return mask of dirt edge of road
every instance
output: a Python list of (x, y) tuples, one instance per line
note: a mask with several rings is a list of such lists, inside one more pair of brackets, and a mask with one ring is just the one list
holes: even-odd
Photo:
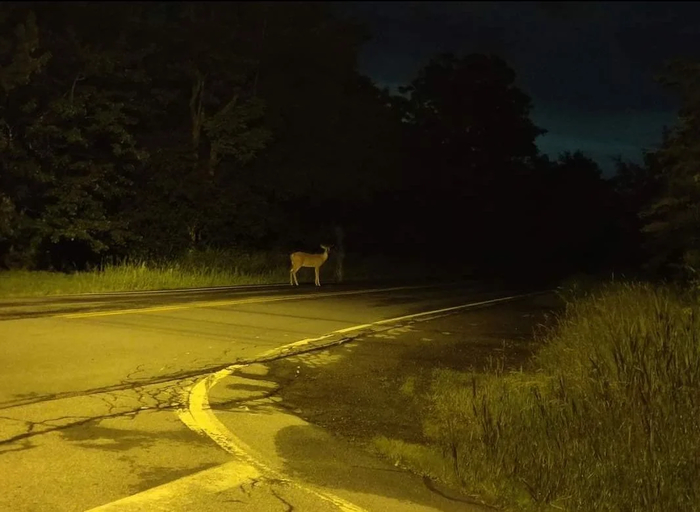
[[(434, 369), (483, 370), (499, 359), (508, 370), (525, 367), (539, 344), (535, 333), (553, 320), (555, 315), (564, 305), (554, 292), (478, 309), (465, 311), (431, 320), (399, 326), (383, 332), (366, 335), (342, 345), (266, 363), (269, 373), (263, 378), (278, 385), (275, 395), (280, 399), (279, 406), (291, 413), (362, 449), (377, 455), (382, 455), (377, 449), (377, 439), (386, 439), (419, 446), (427, 443), (421, 423), (421, 394), (427, 392)], [(404, 467), (425, 476), (417, 467)]]

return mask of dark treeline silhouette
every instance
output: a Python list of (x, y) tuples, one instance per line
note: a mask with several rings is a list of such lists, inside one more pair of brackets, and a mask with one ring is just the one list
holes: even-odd
[(684, 100), (679, 127), (665, 134), (663, 145), (640, 165), (619, 161), (616, 178), (605, 180), (596, 162), (576, 151), (553, 161), (537, 152), (536, 138), (545, 132), (530, 121), (531, 99), (515, 85), (515, 73), (500, 57), (483, 55), (436, 56), (400, 94), (389, 94), (357, 71), (357, 52), (370, 35), (361, 26), (336, 17), (324, 3), (179, 3), (7, 2), (0, 4), (0, 259), (6, 268), (81, 269), (109, 258), (175, 258), (184, 251), (211, 248), (269, 249), (289, 252), (332, 241), (341, 226), (347, 250), (362, 255), (380, 254), (424, 262), (427, 267), (459, 264), (493, 275), (556, 277), (575, 271), (593, 272), (694, 267), (698, 261), (698, 65), (675, 63), (665, 79)]

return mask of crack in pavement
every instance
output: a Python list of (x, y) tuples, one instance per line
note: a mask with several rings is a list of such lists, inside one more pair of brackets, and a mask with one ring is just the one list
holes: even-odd
[(38, 425), (46, 424), (47, 421), (53, 421), (51, 420), (46, 420), (39, 422), (27, 422), (29, 425), (27, 432), (10, 437), (6, 439), (0, 440), (0, 455), (15, 450), (4, 450), (3, 448), (7, 445), (36, 436), (58, 431), (64, 430), (71, 427), (80, 426), (96, 420), (108, 419), (132, 414), (136, 414), (141, 411), (136, 410), (98, 416), (92, 417), (85, 417), (81, 420), (57, 426), (51, 426), (43, 430), (35, 432), (34, 428)]
[(294, 506), (279, 495), (275, 490), (275, 489), (271, 488), (270, 493), (276, 498), (284, 505), (287, 507), (285, 511), (286, 512), (293, 512), (294, 510)]
[[(261, 484), (264, 478), (252, 478), (248, 482), (244, 482), (239, 485), (239, 489), (241, 493), (245, 495), (249, 498), (252, 497), (252, 493), (255, 489), (257, 485)], [(249, 489), (246, 488), (249, 487)]]
[(127, 374), (126, 378), (121, 381), (122, 384), (127, 384), (135, 381), (137, 380), (133, 377), (137, 374), (143, 372), (144, 363), (137, 365), (137, 367), (131, 372)]
[(41, 395), (30, 398), (11, 400), (4, 402), (0, 402), (0, 410), (4, 410), (58, 400), (72, 398), (85, 397), (118, 391), (126, 391), (145, 386), (181, 381), (187, 379), (195, 379), (204, 375), (229, 367), (232, 363), (226, 363), (208, 367), (156, 377), (146, 380), (140, 380), (132, 382), (127, 382), (123, 380), (118, 384), (79, 391), (73, 391)]
[[(139, 413), (146, 412), (169, 410), (173, 411), (183, 406), (181, 400), (182, 390), (192, 385), (195, 380), (191, 379), (179, 380), (175, 385), (165, 387), (156, 385), (151, 390), (144, 386), (135, 386), (131, 388), (132, 394), (125, 392), (111, 392), (89, 396), (102, 406), (105, 412), (101, 414), (72, 414), (57, 416), (39, 420), (28, 420), (6, 415), (0, 416), (0, 421), (10, 421), (24, 424), (23, 432), (0, 440), (0, 455), (16, 449), (3, 449), (20, 441), (25, 441), (33, 437), (108, 419), (124, 417), (133, 420)], [(41, 414), (41, 411), (28, 411), (30, 405), (14, 406), (19, 414)], [(77, 404), (67, 404), (77, 410), (91, 406), (82, 403)]]
[[(233, 362), (191, 370), (179, 372), (173, 374), (128, 382), (124, 378), (119, 384), (78, 391), (73, 391), (35, 396), (31, 398), (12, 400), (0, 403), (0, 410), (4, 410), (58, 400), (70, 398), (85, 397), (118, 391), (134, 390), (146, 386), (176, 382), (188, 379), (195, 379), (238, 365), (244, 366), (256, 363), (264, 363), (325, 349), (351, 341), (358, 335), (354, 334), (330, 341), (322, 344), (305, 346), (301, 348), (287, 350), (250, 358), (240, 358)], [(138, 374), (137, 370), (128, 375)]]
[[(0, 407), (4, 410), (25, 410), (31, 406), (53, 401), (81, 398), (93, 398), (104, 406), (105, 410), (104, 414), (84, 415), (77, 414), (60, 416), (39, 420), (30, 420), (17, 418), (6, 414), (0, 417), (0, 421), (5, 421), (24, 424), (23, 432), (0, 440), (0, 455), (20, 449), (21, 448), (6, 448), (13, 444), (30, 439), (34, 437), (88, 424), (92, 422), (122, 417), (132, 419), (142, 412), (169, 410), (176, 410), (184, 405), (182, 400), (183, 390), (190, 388), (201, 374), (208, 374), (210, 369), (196, 371), (193, 377), (171, 381), (148, 383), (127, 383), (123, 380), (121, 385), (101, 390), (79, 393), (67, 393), (62, 396), (34, 400), (30, 402)], [(132, 376), (143, 370), (140, 365), (128, 376)], [(131, 401), (135, 405), (125, 405), (124, 401)], [(166, 387), (158, 385), (172, 383)]]

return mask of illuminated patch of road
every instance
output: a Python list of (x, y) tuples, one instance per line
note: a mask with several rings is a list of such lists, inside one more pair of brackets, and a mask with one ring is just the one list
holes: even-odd
[(243, 299), (234, 299), (211, 301), (201, 301), (160, 306), (101, 311), (74, 313), (65, 313), (53, 315), (52, 318), (77, 319), (132, 314), (138, 314), (200, 308), (218, 307), (248, 304), (273, 302), (291, 300), (314, 299), (341, 296), (355, 295), (429, 288), (435, 287), (435, 285), (428, 286), (409, 286), (386, 288), (379, 288), (338, 292), (314, 293), (306, 295), (286, 295), (275, 297), (262, 297)]
[(215, 494), (251, 482), (267, 482), (270, 486), (279, 483), (311, 495), (343, 512), (365, 512), (362, 508), (311, 484), (294, 481), (261, 461), (262, 457), (227, 428), (212, 411), (209, 400), (209, 391), (218, 383), (240, 369), (252, 364), (328, 347), (350, 339), (348, 334), (406, 321), (423, 321), (469, 308), (497, 304), (543, 293), (538, 292), (505, 297), (465, 304), (397, 317), (340, 329), (321, 336), (300, 340), (269, 351), (251, 361), (233, 365), (204, 377), (185, 392), (183, 401), (185, 406), (176, 411), (180, 419), (191, 430), (212, 440), (222, 448), (235, 457), (235, 461), (185, 477), (163, 485), (91, 510), (95, 512), (150, 510), (174, 510), (184, 497), (196, 492)]
[[(233, 374), (237, 370), (253, 363), (233, 365), (210, 375), (197, 382), (188, 393), (186, 399), (187, 407), (178, 411), (178, 416), (191, 430), (210, 438), (225, 450), (241, 460), (276, 479), (281, 479), (309, 492), (324, 500), (332, 503), (344, 511), (358, 511), (362, 509), (340, 498), (306, 484), (291, 481), (253, 456), (254, 451), (221, 423), (212, 411), (208, 397), (209, 392), (217, 383)], [(419, 321), (469, 308), (506, 302), (542, 293), (538, 292), (534, 294), (524, 294), (482, 301), (402, 316), (354, 326), (337, 330), (322, 336), (300, 340), (269, 351), (256, 358), (258, 362), (299, 353), (311, 349), (318, 349), (328, 345), (318, 343), (354, 332), (389, 324), (412, 320)]]

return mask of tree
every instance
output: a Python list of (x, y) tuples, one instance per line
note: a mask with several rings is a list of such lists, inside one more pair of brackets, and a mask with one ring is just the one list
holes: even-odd
[(679, 96), (681, 104), (677, 126), (666, 133), (660, 149), (651, 155), (661, 184), (660, 192), (653, 203), (643, 214), (645, 221), (644, 229), (654, 253), (654, 258), (650, 265), (655, 268), (669, 267), (676, 270), (676, 274), (687, 272), (696, 273), (700, 266), (700, 92), (700, 63), (678, 60), (669, 64), (664, 75), (658, 80)]
[(220, 228), (219, 217), (235, 218), (239, 201), (249, 201), (239, 192), (246, 187), (238, 187), (233, 196), (221, 187), (231, 181), (228, 177), (252, 160), (268, 144), (271, 133), (261, 122), (265, 111), (265, 103), (256, 93), (255, 77), (256, 71), (251, 39), (255, 36), (246, 25), (246, 16), (257, 9), (255, 4), (222, 4), (203, 2), (197, 5), (156, 3), (147, 6), (133, 37), (142, 41), (150, 41), (154, 49), (146, 64), (151, 80), (151, 92), (158, 108), (138, 135), (155, 155), (140, 182), (145, 192), (136, 208), (138, 226), (150, 235), (148, 253), (173, 253), (177, 247), (193, 248), (212, 242), (211, 233)]
[(108, 256), (173, 256), (185, 248), (243, 245), (255, 247), (332, 239), (334, 225), (344, 229), (351, 252), (360, 238), (381, 240), (392, 226), (378, 221), (401, 176), (402, 126), (395, 99), (357, 72), (357, 52), (366, 35), (362, 28), (333, 17), (327, 5), (309, 2), (297, 3), (182, 4), (161, 2), (123, 4), (9, 2), (0, 6), (0, 94), (0, 150), (0, 254), (28, 267), (78, 268)]
[(616, 159), (616, 173), (610, 181), (617, 199), (615, 218), (619, 224), (621, 260), (625, 262), (627, 267), (633, 269), (639, 269), (648, 262), (651, 255), (643, 231), (645, 224), (643, 212), (647, 211), (660, 192), (661, 183), (657, 164), (653, 153), (646, 153), (642, 164)]
[(618, 230), (613, 187), (611, 183), (603, 179), (599, 165), (580, 151), (563, 153), (559, 158), (554, 168), (554, 173), (547, 189), (552, 201), (550, 231), (552, 240), (549, 245), (554, 249), (555, 260), (560, 265), (564, 264), (566, 270), (595, 272), (608, 269), (614, 263), (618, 249)]
[[(431, 60), (410, 85), (400, 90), (408, 99), (395, 102), (401, 109), (401, 116), (407, 131), (408, 146), (412, 148), (412, 165), (404, 187), (405, 204), (402, 209), (416, 228), (415, 237), (428, 235), (433, 242), (449, 240), (459, 237), (468, 237), (474, 249), (470, 254), (483, 262), (493, 259), (493, 255), (501, 250), (502, 241), (508, 238), (507, 221), (517, 215), (518, 206), (512, 202), (518, 195), (518, 187), (528, 161), (536, 156), (535, 138), (545, 132), (536, 127), (529, 118), (531, 103), (530, 98), (515, 85), (515, 73), (499, 57), (475, 54), (462, 57), (446, 54)], [(411, 190), (421, 190), (421, 198), (413, 198)]]
[(8, 258), (20, 252), (18, 245), (31, 222), (26, 207), (23, 203), (27, 201), (31, 182), (43, 180), (40, 171), (32, 162), (25, 165), (17, 165), (16, 160), (24, 155), (21, 140), (20, 128), (15, 118), (25, 116), (21, 104), (18, 109), (12, 104), (18, 89), (29, 84), (45, 66), (51, 56), (49, 52), (43, 51), (39, 48), (39, 34), (34, 13), (30, 11), (19, 11), (6, 3), (0, 10), (0, 26), (5, 36), (0, 36), (0, 85), (1, 89), (0, 114), (0, 152), (2, 156), (0, 163), (0, 255), (5, 265), (10, 265)]
[(515, 72), (499, 57), (476, 54), (469, 55), (459, 58), (448, 53), (433, 59), (410, 85), (400, 90), (409, 97), (405, 115), (407, 123), (413, 128), (414, 138), (424, 152), (427, 160), (439, 165), (457, 167), (456, 173), (474, 172), (491, 173), (494, 167), (518, 159), (532, 157), (537, 154), (535, 138), (545, 132), (533, 124), (529, 117), (531, 106), (531, 99), (515, 85)]
[[(16, 132), (10, 154), (6, 160), (6, 179), (13, 188), (12, 196), (24, 219), (12, 243), (12, 252), (24, 255), (22, 265), (65, 267), (69, 260), (80, 265), (111, 250), (125, 249), (133, 237), (124, 214), (123, 199), (132, 193), (132, 179), (148, 157), (131, 135), (131, 126), (138, 122), (138, 110), (133, 103), (133, 87), (144, 80), (139, 65), (143, 52), (131, 47), (118, 31), (109, 44), (103, 44), (104, 32), (115, 19), (105, 12), (88, 4), (51, 4), (38, 9), (36, 19), (37, 32), (42, 34), (39, 48), (52, 58), (45, 63), (41, 73), (14, 90), (5, 103), (6, 118)], [(32, 17), (33, 12), (19, 4), (8, 8)]]
[(257, 92), (267, 103), (265, 121), (274, 136), (265, 153), (250, 166), (253, 187), (267, 197), (273, 210), (267, 220), (274, 237), (280, 245), (313, 248), (320, 239), (332, 239), (335, 223), (345, 227), (349, 248), (359, 233), (369, 238), (368, 206), (376, 193), (389, 187), (398, 167), (400, 128), (389, 105), (388, 95), (357, 72), (357, 54), (366, 34), (360, 27), (333, 16), (329, 7), (324, 3), (283, 4), (272, 4), (266, 12), (264, 44), (260, 44), (259, 68)]
[(145, 253), (171, 254), (180, 247), (284, 244), (304, 233), (316, 239), (336, 221), (356, 220), (360, 216), (348, 214), (370, 198), (374, 190), (386, 186), (397, 153), (388, 142), (399, 137), (385, 94), (356, 72), (356, 58), (363, 33), (353, 25), (334, 19), (326, 5), (315, 3), (262, 3), (180, 5), (146, 4), (137, 24), (131, 23), (129, 40), (154, 48), (143, 63), (150, 80), (142, 109), (150, 114), (133, 132), (151, 155), (146, 171), (138, 177), (139, 194), (133, 206), (133, 224), (148, 242)]

